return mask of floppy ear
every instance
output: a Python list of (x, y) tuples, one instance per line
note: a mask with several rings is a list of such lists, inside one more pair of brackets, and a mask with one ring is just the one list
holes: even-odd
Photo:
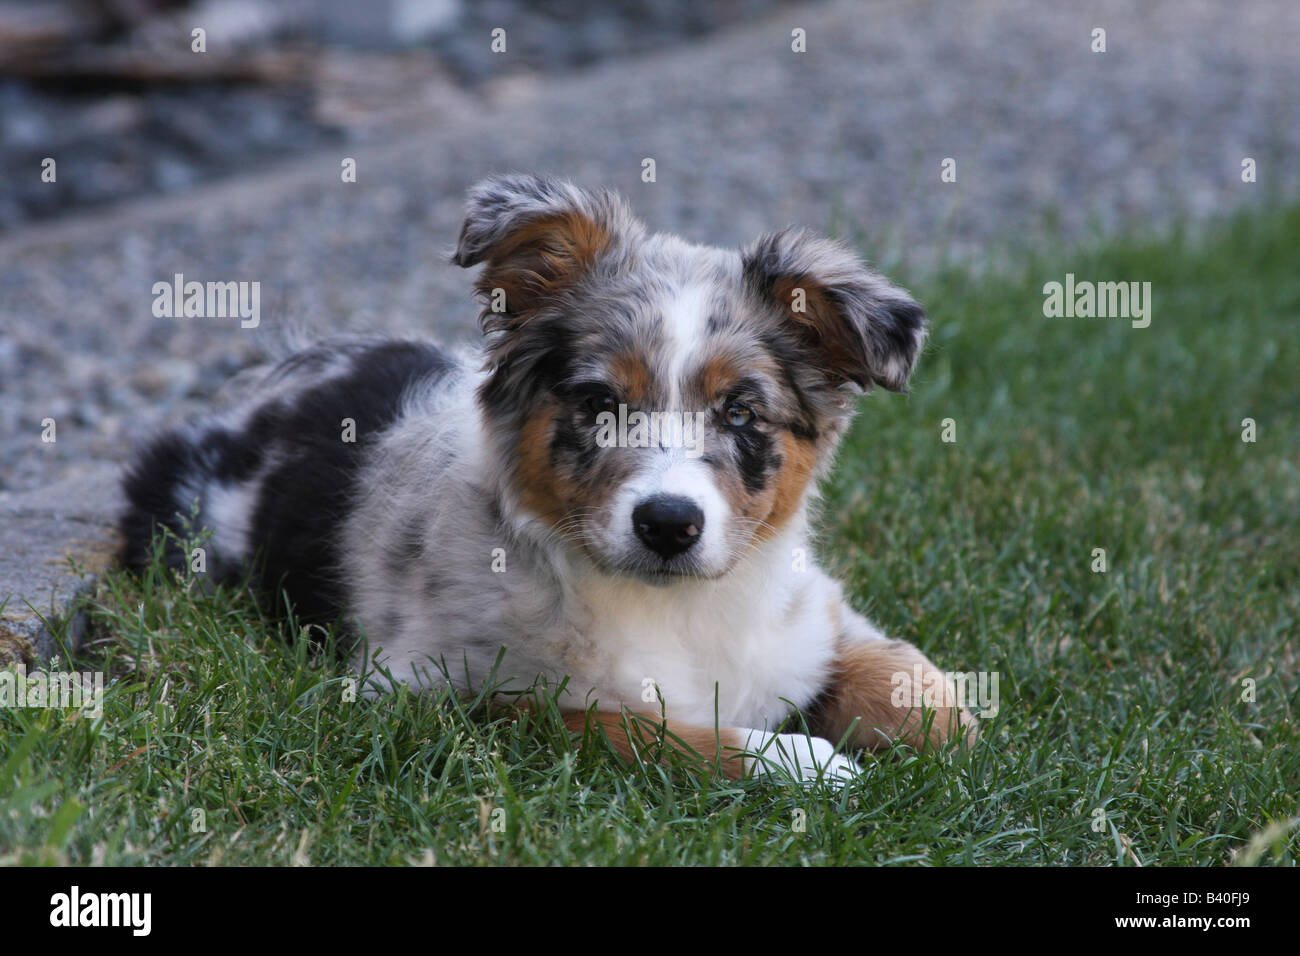
[(467, 197), (466, 214), (452, 262), (465, 267), (486, 263), (475, 284), (484, 305), (480, 321), (487, 340), (486, 378), (480, 388), (480, 400), (495, 416), (523, 415), (533, 394), (551, 383), (572, 360), (561, 310), (545, 311), (563, 302), (566, 295), (607, 256), (613, 261), (619, 247), (637, 238), (644, 229), (616, 193), (584, 190), (566, 181), (530, 175), (512, 174), (488, 178), (472, 187)]
[[(516, 316), (537, 308), (569, 288), (606, 253), (641, 228), (620, 197), (607, 191), (586, 191), (566, 181), (532, 175), (510, 174), (487, 178), (471, 188), (467, 197), (466, 214), (452, 262), (465, 268), (485, 261), (487, 265), (476, 281), (476, 288), (488, 307), (483, 314), (486, 321), (494, 314)], [(493, 309), (494, 290), (504, 291), (504, 312)]]
[(810, 362), (835, 385), (851, 382), (865, 390), (876, 383), (892, 391), (904, 391), (925, 336), (926, 317), (922, 308), (906, 293), (866, 267), (860, 259), (842, 245), (804, 230), (789, 229), (763, 236), (742, 251), (744, 280), (761, 299), (778, 312), (784, 329), (801, 345)]

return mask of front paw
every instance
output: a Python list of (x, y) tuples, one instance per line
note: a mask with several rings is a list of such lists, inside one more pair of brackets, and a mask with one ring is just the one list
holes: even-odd
[(822, 782), (836, 791), (861, 775), (862, 770), (853, 759), (836, 753), (833, 744), (826, 739), (795, 734), (776, 734), (755, 730), (750, 732), (745, 749), (747, 753), (744, 759), (747, 774), (774, 774), (808, 786)]

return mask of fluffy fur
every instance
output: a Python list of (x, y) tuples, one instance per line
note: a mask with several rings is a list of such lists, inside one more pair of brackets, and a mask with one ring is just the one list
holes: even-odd
[[(208, 575), (227, 580), (251, 568), (268, 594), (283, 594), (308, 621), (341, 620), (394, 678), (422, 687), (476, 687), (494, 674), (505, 690), (568, 679), (562, 701), (576, 730), (593, 715), (622, 754), (637, 759), (655, 737), (711, 757), (728, 776), (777, 768), (805, 777), (849, 778), (857, 766), (830, 743), (870, 749), (900, 736), (915, 744), (939, 744), (974, 727), (949, 696), (928, 712), (891, 705), (892, 675), (936, 670), (913, 646), (888, 640), (844, 602), (839, 585), (815, 566), (808, 511), (862, 390), (904, 390), (926, 332), (922, 308), (838, 244), (797, 229), (773, 233), (738, 251), (696, 246), (668, 234), (649, 235), (619, 196), (531, 175), (493, 177), (472, 188), (453, 263), (477, 267), (485, 342), (482, 356), (454, 356), (425, 341), (360, 340), (326, 343), (296, 354), (265, 374), (226, 412), (163, 436), (144, 451), (126, 477), (125, 564), (145, 565), (158, 527), (186, 536), (207, 528)], [(653, 443), (600, 441), (601, 425), (620, 410), (682, 414), (701, 425), (696, 434), (664, 433)], [(817, 737), (777, 732), (794, 706), (805, 713)], [(178, 568), (189, 564), (174, 544), (167, 559)]]

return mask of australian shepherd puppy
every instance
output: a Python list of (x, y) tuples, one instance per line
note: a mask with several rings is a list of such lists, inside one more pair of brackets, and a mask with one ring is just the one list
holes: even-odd
[[(975, 726), (935, 667), (912, 645), (887, 638), (845, 602), (839, 584), (816, 567), (810, 536), (810, 508), (861, 393), (876, 386), (902, 392), (925, 337), (926, 317), (917, 303), (837, 243), (794, 229), (767, 234), (740, 251), (694, 245), (672, 235), (648, 234), (619, 196), (529, 174), (490, 178), (471, 189), (453, 263), (483, 267), (477, 278), (485, 337), (483, 354), (459, 356), (418, 340), (349, 340), (310, 347), (266, 371), (227, 411), (154, 440), (126, 475), (125, 564), (146, 565), (159, 527), (186, 538), (205, 531), (206, 574), (221, 581), (252, 572), (268, 593), (285, 592), (303, 620), (346, 622), (370, 662), (415, 687), (526, 688), (542, 678), (558, 688), (571, 729), (596, 721), (625, 758), (644, 758), (647, 740), (702, 754), (730, 777), (777, 770), (801, 779), (845, 780), (857, 770), (847, 753), (901, 739), (919, 747), (972, 735)], [(919, 673), (938, 697), (896, 693)], [(800, 711), (815, 736), (790, 731), (792, 708)], [(189, 555), (172, 544), (168, 562), (189, 568)]]

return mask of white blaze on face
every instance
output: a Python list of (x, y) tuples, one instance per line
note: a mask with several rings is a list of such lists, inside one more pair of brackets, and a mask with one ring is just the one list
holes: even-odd
[(687, 552), (688, 558), (703, 574), (719, 573), (726, 568), (730, 506), (717, 486), (713, 470), (701, 460), (704, 439), (700, 420), (707, 421), (708, 408), (683, 407), (684, 380), (700, 362), (709, 317), (710, 289), (701, 285), (690, 285), (677, 292), (664, 306), (662, 330), (667, 361), (655, 373), (668, 376), (669, 407), (661, 410), (678, 417), (682, 427), (660, 429), (659, 446), (642, 449), (640, 467), (616, 493), (610, 512), (609, 539), (615, 553), (629, 557), (644, 557), (646, 550), (633, 529), (632, 514), (636, 507), (652, 498), (664, 496), (680, 497), (697, 505), (705, 516), (700, 540)]
[(672, 409), (692, 413), (705, 409), (681, 409), (683, 378), (698, 358), (706, 334), (710, 301), (709, 289), (699, 285), (690, 285), (679, 291), (663, 310), (663, 331), (666, 349), (669, 359), (666, 370), (669, 380)]

